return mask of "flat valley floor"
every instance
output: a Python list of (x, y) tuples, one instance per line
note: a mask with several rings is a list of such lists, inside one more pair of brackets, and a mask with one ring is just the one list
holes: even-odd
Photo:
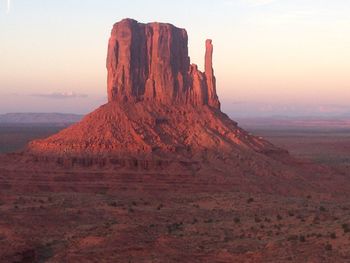
[[(170, 177), (160, 175), (121, 174), (116, 177), (110, 174), (94, 172), (89, 173), (49, 171), (45, 174), (26, 173), (25, 169), (12, 174), (0, 169), (0, 262), (275, 262), (350, 262), (350, 201), (347, 197), (331, 198), (329, 193), (304, 192), (296, 195), (251, 192), (235, 187), (222, 186), (198, 188), (198, 181), (181, 175)], [(289, 150), (295, 157), (325, 165), (350, 178), (350, 130), (343, 128), (336, 129), (320, 128), (307, 129), (293, 128), (274, 130), (244, 127), (256, 135), (262, 136), (277, 145)], [(19, 151), (30, 139), (47, 136), (56, 132), (62, 127), (26, 125), (0, 126), (0, 152)]]

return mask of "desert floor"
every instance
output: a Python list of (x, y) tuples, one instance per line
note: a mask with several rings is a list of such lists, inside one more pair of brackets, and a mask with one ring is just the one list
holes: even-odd
[[(318, 194), (307, 192), (297, 195), (270, 194), (244, 191), (237, 187), (200, 190), (197, 185), (191, 184), (191, 178), (163, 178), (161, 174), (147, 180), (148, 175), (119, 174), (118, 176), (92, 173), (49, 171), (45, 174), (21, 170), (12, 174), (5, 169), (0, 171), (0, 262), (350, 262), (350, 199), (328, 198), (328, 193)], [(350, 138), (348, 131), (335, 129), (293, 129), (273, 131), (259, 128), (251, 131), (289, 150), (294, 156), (317, 162), (323, 165), (330, 165), (347, 175), (350, 156)], [(6, 152), (20, 149), (29, 139), (46, 136), (57, 131), (59, 127), (17, 127), (0, 127), (0, 151)]]

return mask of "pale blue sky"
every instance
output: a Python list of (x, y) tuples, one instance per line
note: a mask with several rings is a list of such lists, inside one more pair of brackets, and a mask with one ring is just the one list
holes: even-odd
[(212, 38), (214, 45), (214, 65), (218, 83), (218, 90), (224, 109), (233, 115), (243, 114), (251, 108), (252, 114), (258, 112), (293, 114), (304, 111), (314, 114), (325, 114), (349, 111), (350, 91), (349, 71), (350, 67), (350, 0), (215, 0), (171, 1), (149, 0), (145, 1), (135, 0), (123, 1), (101, 0), (11, 0), (10, 10), (7, 14), (7, 0), (0, 0), (0, 113), (29, 111), (50, 112), (69, 112), (86, 113), (105, 101), (106, 79), (105, 62), (107, 43), (112, 25), (123, 18), (130, 17), (142, 22), (168, 22), (187, 29), (189, 36), (189, 49), (192, 62), (203, 67), (204, 42), (206, 38)]

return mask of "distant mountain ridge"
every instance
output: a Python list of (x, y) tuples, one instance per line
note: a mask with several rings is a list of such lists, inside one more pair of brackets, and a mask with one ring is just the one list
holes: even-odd
[(46, 123), (58, 124), (67, 123), (74, 123), (79, 121), (82, 119), (83, 115), (76, 114), (54, 113), (6, 113), (8, 114), (4, 114), (0, 115), (0, 123), (12, 123), (16, 124), (37, 123), (41, 124)]
[[(237, 122), (242, 126), (246, 128), (252, 128), (275, 127), (273, 128), (296, 127), (350, 127), (350, 113), (349, 116), (345, 116), (341, 115), (333, 117), (324, 116), (324, 117), (305, 116), (299, 117), (282, 116), (260, 117), (246, 117), (236, 118)], [(5, 114), (0, 114), (0, 124), (70, 124), (78, 122), (84, 117), (84, 115), (67, 113), (9, 113)]]
[(264, 128), (272, 129), (299, 128), (305, 129), (306, 128), (350, 128), (350, 116), (340, 115), (332, 117), (326, 116), (318, 116), (320, 117), (308, 116), (295, 117), (285, 116), (259, 117), (236, 118), (236, 120), (242, 127), (247, 129)]

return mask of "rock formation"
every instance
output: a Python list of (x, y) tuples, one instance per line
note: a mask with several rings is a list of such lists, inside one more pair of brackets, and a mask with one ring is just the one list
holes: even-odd
[(208, 39), (206, 42), (205, 64), (205, 72), (206, 82), (208, 94), (208, 105), (213, 107), (216, 108), (220, 108), (220, 104), (216, 91), (216, 81), (212, 64), (213, 48), (212, 41)]
[(108, 101), (128, 102), (133, 101), (151, 100), (160, 102), (164, 104), (179, 104), (208, 105), (219, 110), (220, 106), (216, 93), (215, 80), (212, 67), (212, 61), (213, 47), (210, 40), (206, 40), (205, 69), (205, 73), (200, 72), (196, 65), (190, 65), (190, 60), (187, 47), (188, 39), (186, 30), (178, 28), (170, 24), (158, 23), (143, 24), (131, 19), (125, 19), (120, 22), (115, 24), (109, 41), (107, 61), (108, 79)]
[(139, 160), (159, 159), (193, 161), (240, 158), (244, 155), (252, 158), (257, 153), (280, 153), (284, 152), (261, 138), (255, 137), (237, 126), (237, 124), (220, 111), (220, 104), (216, 91), (216, 82), (212, 63), (213, 47), (211, 40), (206, 40), (205, 71), (201, 72), (195, 64), (190, 64), (188, 52), (186, 31), (170, 24), (158, 23), (143, 24), (131, 19), (125, 19), (114, 25), (109, 42), (107, 59), (108, 81), (108, 103), (88, 115), (80, 122), (46, 139), (33, 141), (27, 146), (27, 152), (35, 155), (56, 156), (71, 158), (86, 156), (112, 157), (118, 160), (132, 158)]

